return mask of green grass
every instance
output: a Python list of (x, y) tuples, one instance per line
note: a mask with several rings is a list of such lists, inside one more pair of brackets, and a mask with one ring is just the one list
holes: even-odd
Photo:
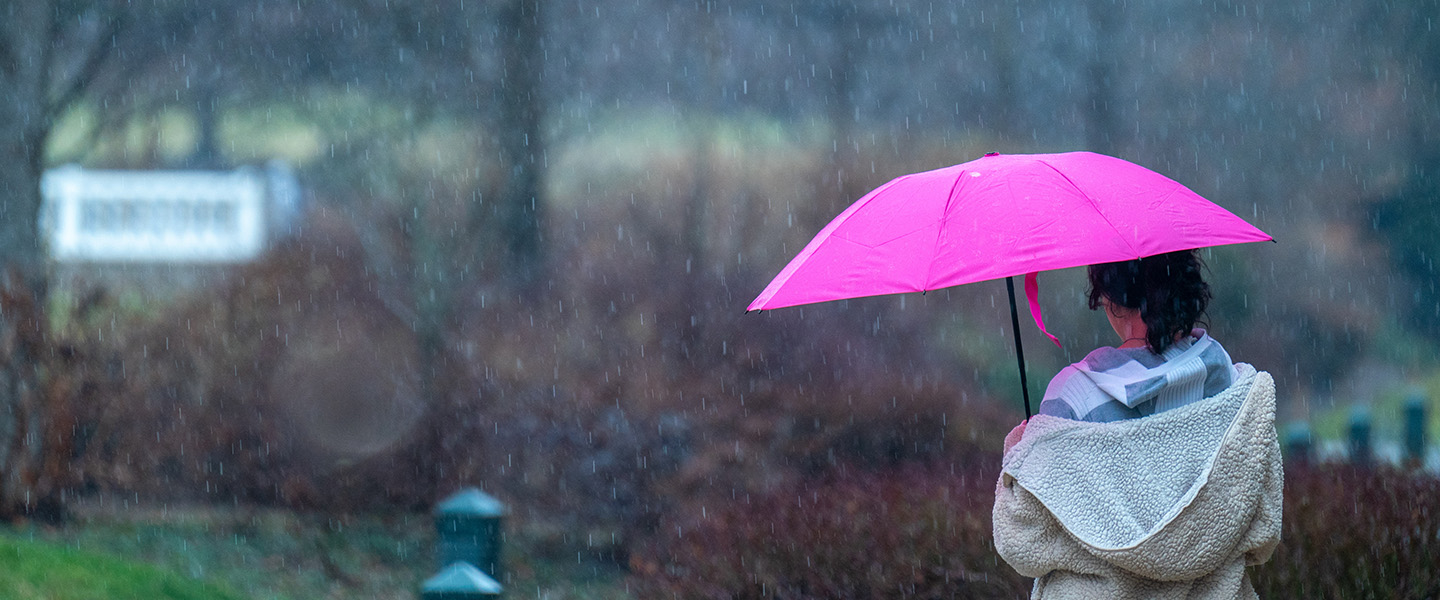
[(276, 510), (214, 506), (160, 507), (81, 502), (73, 506), (77, 517), (61, 529), (35, 531), (37, 535), (89, 550), (127, 556), (194, 577), (223, 582), (254, 600), (283, 600), (309, 598), (411, 598), (430, 565), (430, 537), (426, 519), (402, 516), (391, 518), (308, 515)]
[[(244, 598), (252, 600), (371, 599), (417, 599), (421, 582), (436, 573), (433, 524), (428, 514), (330, 515), (228, 505), (159, 506), (90, 498), (72, 503), (73, 518), (62, 527), (31, 527), (0, 536), (4, 540), (33, 538), (37, 545), (92, 556), (120, 556), (149, 565), (152, 572), (216, 583), (235, 592), (205, 596), (121, 595), (64, 596), (50, 590), (40, 596), (15, 595), (0, 586), (0, 598), (191, 598)], [(627, 598), (623, 572), (612, 564), (595, 560), (589, 553), (580, 556), (543, 529), (518, 523), (510, 524), (505, 559), (510, 574), (504, 578), (508, 596), (546, 598), (552, 600), (580, 599), (617, 600)], [(0, 571), (11, 570), (5, 558)]]
[(103, 554), (88, 552), (56, 544), (0, 535), (0, 597), (16, 600), (38, 599), (51, 600), (109, 600), (113, 599), (162, 600), (204, 599), (210, 600), (238, 599), (242, 597), (221, 584), (185, 577), (157, 567)]

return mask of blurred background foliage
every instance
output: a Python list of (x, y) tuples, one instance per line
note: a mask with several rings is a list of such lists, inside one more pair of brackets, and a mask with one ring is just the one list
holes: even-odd
[[(588, 561), (634, 575), (637, 589), (704, 597), (826, 597), (821, 579), (786, 579), (812, 561), (793, 549), (821, 545), (866, 553), (875, 528), (919, 527), (848, 593), (856, 597), (944, 597), (1016, 592), (1024, 586), (988, 552), (988, 500), (999, 440), (1021, 416), (1004, 292), (995, 282), (908, 296), (864, 299), (745, 315), (742, 308), (826, 221), (866, 191), (896, 176), (1000, 152), (1103, 151), (1161, 171), (1271, 233), (1279, 243), (1205, 250), (1216, 295), (1207, 324), (1235, 358), (1275, 374), (1283, 418), (1335, 433), (1352, 404), (1385, 406), (1413, 385), (1434, 387), (1440, 302), (1433, 280), (1440, 168), (1440, 68), (1435, 1), (1199, 2), (682, 1), (236, 0), (227, 2), (56, 0), (6, 4), (0, 24), (0, 187), (7, 196), (0, 245), (12, 269), (5, 281), (3, 372), (0, 505), (10, 518), (64, 519), (76, 499), (121, 494), (146, 501), (268, 506), (331, 514), (421, 510), (460, 485), (480, 485), (511, 505), (529, 557)], [(232, 267), (51, 264), (34, 234), (40, 172), (64, 164), (123, 169), (227, 169), (277, 158), (294, 165), (306, 190), (305, 220), (256, 263)], [(1062, 350), (1025, 328), (1033, 394), (1050, 374), (1112, 337), (1104, 320), (1085, 309), (1082, 271), (1044, 274), (1040, 298)], [(772, 565), (698, 580), (676, 569), (719, 552)], [(669, 532), (698, 513), (719, 519), (712, 548)], [(1354, 481), (1311, 476), (1300, 493), (1341, 503)], [(794, 494), (801, 512), (778, 533), (735, 529), (737, 522), (762, 527)], [(1306, 555), (1281, 551), (1276, 568), (1320, 576)], [(825, 568), (849, 573), (883, 554), (828, 557)], [(1298, 522), (1282, 548), (1338, 528)], [(857, 506), (891, 520), (847, 529)], [(855, 503), (818, 504), (820, 489)]]

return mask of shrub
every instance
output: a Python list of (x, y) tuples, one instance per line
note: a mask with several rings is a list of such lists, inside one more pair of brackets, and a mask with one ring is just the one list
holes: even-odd
[[(125, 315), (113, 306), (92, 307), (79, 321), (101, 320), (105, 328), (72, 331), (75, 345), (89, 349), (76, 373), (100, 393), (78, 409), (84, 448), (78, 461), (86, 488), (140, 493), (153, 498), (181, 498), (303, 505), (317, 502), (323, 478), (336, 476), (348, 462), (379, 453), (380, 447), (399, 444), (420, 410), (395, 404), (414, 362), (407, 326), (380, 306), (353, 248), (343, 248), (341, 241), (321, 239), (281, 246), (265, 261), (236, 271), (207, 296), (181, 299), (154, 315)], [(387, 417), (382, 424), (364, 420), (376, 412)], [(352, 498), (340, 493), (339, 502), (353, 505)]]
[[(989, 467), (950, 470), (909, 466), (888, 472), (841, 470), (816, 480), (796, 480), (766, 493), (739, 493), (673, 514), (632, 558), (632, 585), (647, 597), (702, 598), (952, 598), (1021, 597), (1030, 584), (1002, 562), (994, 552), (990, 521), (996, 456), (977, 454), (966, 462)], [(1371, 470), (1344, 465), (1292, 466), (1286, 474), (1285, 511), (1282, 541), (1270, 561), (1250, 571), (1261, 598), (1432, 598), (1440, 596), (1440, 481), (1428, 474), (1387, 469)]]
[(1293, 465), (1287, 467), (1282, 542), (1269, 562), (1253, 570), (1253, 580), (1261, 598), (1440, 598), (1440, 480), (1423, 473), (1328, 464), (1311, 466)]
[[(161, 500), (178, 498), (336, 510), (424, 508), (461, 485), (478, 485), (513, 507), (516, 523), (552, 532), (539, 551), (571, 556), (580, 550), (628, 565), (627, 544), (654, 531), (664, 515), (732, 490), (764, 490), (798, 476), (819, 477), (845, 463), (872, 470), (968, 455), (974, 448), (995, 448), (1014, 417), (994, 408), (964, 382), (970, 360), (930, 345), (938, 309), (905, 311), (895, 298), (865, 299), (763, 314), (744, 314), (742, 307), (772, 273), (773, 254), (790, 254), (811, 232), (789, 225), (807, 196), (836, 182), (799, 180), (782, 160), (761, 169), (683, 164), (644, 170), (635, 180), (599, 187), (554, 217), (548, 250), (556, 278), (524, 299), (498, 283), (497, 265), (483, 260), (457, 272), (436, 346), (424, 344), (417, 303), (434, 301), (416, 265), (413, 212), (317, 211), (301, 237), (286, 240), (258, 263), (237, 267), (214, 289), (128, 321), (111, 305), (78, 316), (72, 345), (88, 349), (75, 371), (93, 393), (78, 414), (82, 487)], [(815, 155), (792, 160), (822, 173)]]
[(665, 522), (653, 539), (632, 558), (633, 584), (643, 597), (754, 599), (859, 598), (1011, 598), (1025, 595), (1030, 583), (1001, 562), (993, 549), (990, 515), (998, 455), (972, 458), (972, 463), (991, 466), (946, 468), (911, 466), (887, 472), (841, 469), (817, 481), (799, 480), (765, 493), (739, 493), (690, 510)]

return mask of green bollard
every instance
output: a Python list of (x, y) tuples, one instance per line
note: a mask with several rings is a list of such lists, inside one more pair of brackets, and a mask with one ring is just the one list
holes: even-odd
[(482, 598), (498, 598), (502, 591), (502, 586), (492, 578), (469, 563), (461, 561), (453, 564), (424, 582), (421, 594), (421, 600), (470, 600)]
[(1363, 466), (1368, 466), (1371, 462), (1372, 457), (1371, 436), (1371, 421), (1369, 413), (1364, 407), (1357, 406), (1352, 411), (1349, 424), (1349, 441), (1350, 459), (1352, 463)]
[(441, 568), (447, 568), (457, 562), (466, 562), (492, 577), (502, 578), (500, 555), (501, 551), (502, 519), (505, 511), (503, 503), (475, 488), (466, 488), (445, 499), (435, 509), (435, 521), (438, 539), (437, 548), (438, 561)]
[(1426, 450), (1426, 398), (1420, 391), (1411, 394), (1406, 403), (1404, 410), (1405, 445), (1407, 452), (1407, 458), (1415, 464), (1423, 464)]
[(1291, 461), (1300, 464), (1308, 464), (1310, 459), (1311, 433), (1307, 423), (1303, 422), (1296, 422), (1287, 427), (1285, 447), (1285, 457)]

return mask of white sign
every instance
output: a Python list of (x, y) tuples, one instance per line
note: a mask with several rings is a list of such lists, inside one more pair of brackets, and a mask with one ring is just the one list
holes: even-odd
[(46, 171), (41, 186), (45, 204), (42, 214), (42, 230), (51, 257), (56, 261), (129, 262), (244, 262), (258, 257), (265, 243), (266, 174), (245, 167), (231, 172), (87, 170), (72, 166)]

